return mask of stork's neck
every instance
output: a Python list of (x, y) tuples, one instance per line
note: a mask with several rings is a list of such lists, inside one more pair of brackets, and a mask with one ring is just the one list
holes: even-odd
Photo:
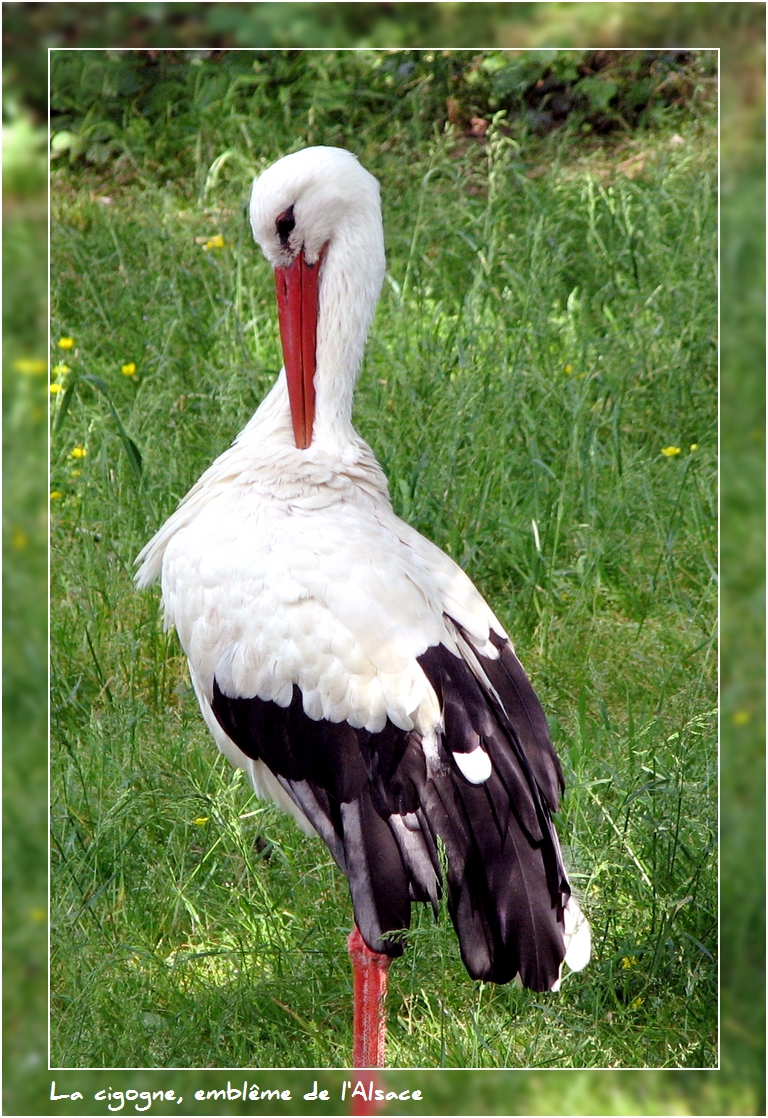
[(323, 260), (320, 282), (315, 381), (316, 401), (313, 440), (330, 444), (348, 442), (353, 432), (351, 420), (353, 397), (366, 339), (382, 284), (385, 266), (381, 218), (378, 212), (364, 221), (352, 219), (329, 243)]

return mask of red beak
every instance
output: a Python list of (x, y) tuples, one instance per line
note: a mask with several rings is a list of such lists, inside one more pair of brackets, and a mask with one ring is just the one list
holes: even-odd
[(315, 408), (315, 395), (314, 378), (316, 366), (316, 345), (318, 310), (318, 291), (321, 253), (314, 265), (307, 264), (302, 249), (288, 268), (275, 268), (275, 275), (279, 322), (293, 427), (296, 445), (300, 449), (307, 449), (311, 443)]

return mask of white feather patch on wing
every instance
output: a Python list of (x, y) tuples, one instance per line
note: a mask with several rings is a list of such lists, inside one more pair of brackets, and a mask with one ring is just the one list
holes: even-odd
[(469, 753), (454, 752), (452, 756), (458, 767), (466, 779), (471, 783), (477, 785), (481, 784), (488, 780), (492, 772), (490, 756), (479, 746)]

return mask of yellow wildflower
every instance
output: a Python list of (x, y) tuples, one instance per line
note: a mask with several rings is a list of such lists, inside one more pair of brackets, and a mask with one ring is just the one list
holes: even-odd
[(751, 715), (749, 711), (742, 709), (733, 713), (733, 722), (737, 725), (745, 725), (749, 723), (751, 719)]
[(70, 471), (70, 477), (75, 478), (79, 477), (82, 475), (82, 471), (78, 469), (73, 469), (75, 470)]
[(72, 369), (65, 363), (61, 362), (53, 366), (52, 372), (58, 376), (63, 376), (69, 373)]
[(27, 374), (40, 374), (45, 372), (48, 364), (46, 360), (42, 359), (26, 358), (19, 358), (14, 363), (14, 368), (19, 372)]
[(55, 394), (64, 391), (64, 386), (58, 383), (51, 383), (49, 386), (49, 394)]
[(59, 491), (51, 491), (50, 494), (50, 500), (57, 500), (62, 497), (62, 493)]
[(660, 452), (663, 455), (669, 458), (675, 457), (681, 453), (681, 448), (673, 446), (667, 446), (669, 447), (662, 448)]
[(75, 343), (75, 339), (72, 337), (61, 337), (57, 343), (58, 347), (65, 350), (69, 350), (72, 349)]
[(136, 372), (136, 365), (133, 361), (125, 364), (121, 365), (121, 374), (128, 376), (133, 376)]
[(639, 1008), (643, 1004), (645, 999), (639, 995), (638, 997), (634, 998), (630, 1004), (630, 1008), (634, 1010)]
[(566, 364), (564, 368), (564, 372), (568, 375), (572, 373), (572, 367), (570, 364)]
[(225, 240), (221, 234), (217, 234), (207, 239), (203, 246), (204, 251), (206, 251), (217, 248), (225, 248)]
[(622, 969), (629, 969), (637, 964), (637, 958), (633, 956), (630, 957), (624, 956), (621, 961)]
[(81, 459), (87, 456), (87, 449), (82, 446), (83, 445), (78, 445), (73, 448), (69, 456), (76, 459)]
[(193, 820), (194, 824), (199, 825), (203, 825), (209, 821), (209, 817), (205, 816), (200, 816)]
[(698, 448), (698, 443), (692, 443), (689, 448), (691, 452), (695, 452)]

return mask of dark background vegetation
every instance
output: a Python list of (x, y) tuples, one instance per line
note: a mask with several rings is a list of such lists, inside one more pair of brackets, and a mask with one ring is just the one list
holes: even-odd
[[(685, 47), (722, 47), (722, 545), (722, 1071), (557, 1074), (563, 1113), (614, 1113), (636, 1098), (638, 1113), (763, 1113), (763, 1005), (763, 650), (764, 260), (764, 6), (760, 4), (179, 4), (4, 4), (4, 206), (4, 435), (4, 617), (6, 1113), (45, 1113), (49, 1081), (46, 1065), (46, 636), (46, 546), (45, 381), (33, 363), (45, 357), (45, 154), (47, 45), (170, 48), (282, 47), (290, 69), (292, 46), (384, 46), (400, 48), (391, 69), (393, 104), (414, 108), (414, 89), (426, 127), (449, 118), (471, 131), (496, 107), (506, 107), (522, 134), (571, 128), (586, 136), (653, 125), (654, 114), (674, 111), (676, 99), (693, 105), (707, 81)], [(163, 112), (193, 137), (201, 122), (191, 119), (173, 53), (157, 55), (150, 66), (121, 65), (124, 85), (105, 96), (103, 86), (89, 91), (73, 78), (72, 89), (53, 107), (61, 159), (122, 162), (124, 173), (132, 175), (130, 135), (151, 112)], [(549, 1077), (546, 1073), (453, 1073), (429, 1075), (429, 1096), (435, 1113), (526, 1113)], [(412, 48), (477, 45), (506, 47), (592, 47), (573, 56), (554, 50), (537, 72), (519, 58), (467, 81), (471, 70), (438, 51), (430, 64)], [(57, 1077), (60, 1090), (107, 1085), (114, 1076), (64, 1073)], [(601, 65), (600, 47), (631, 46), (623, 71)], [(183, 1073), (156, 1073), (166, 1086), (183, 1082)], [(125, 1087), (154, 1077), (129, 1073), (119, 1078)], [(161, 168), (167, 155), (160, 147), (153, 156)], [(194, 160), (174, 171), (194, 174)]]

